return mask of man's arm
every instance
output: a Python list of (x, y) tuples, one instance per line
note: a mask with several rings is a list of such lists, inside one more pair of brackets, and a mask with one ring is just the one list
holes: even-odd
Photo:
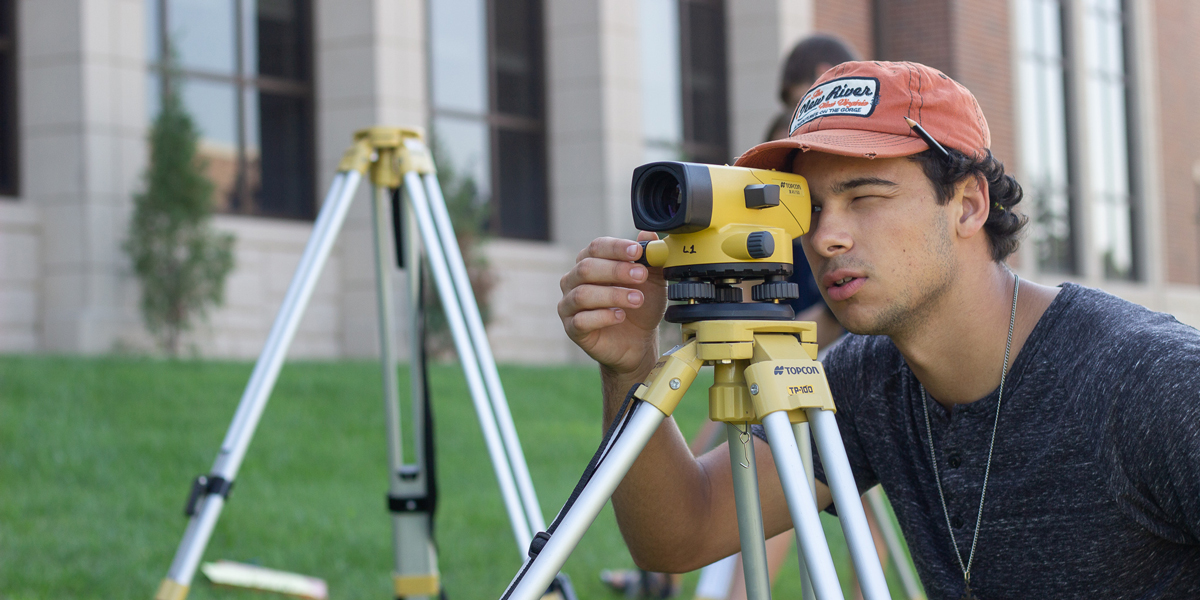
[[(737, 551), (739, 544), (728, 445), (723, 445), (699, 458), (693, 456), (673, 419), (667, 419), (643, 450), (611, 498), (620, 528), (635, 562), (644, 569), (672, 572), (691, 571)], [(657, 327), (665, 309), (665, 284), (660, 271), (632, 263), (642, 252), (634, 241), (600, 237), (579, 254), (576, 265), (560, 282), (563, 293), (558, 309), (567, 334), (601, 365), (604, 399), (604, 427), (609, 425), (630, 387), (645, 380), (657, 359)], [(754, 437), (765, 532), (771, 537), (792, 527), (769, 447)], [(821, 508), (830, 503), (828, 488), (818, 482), (818, 498)], [(638, 239), (654, 239), (653, 234), (643, 233)]]

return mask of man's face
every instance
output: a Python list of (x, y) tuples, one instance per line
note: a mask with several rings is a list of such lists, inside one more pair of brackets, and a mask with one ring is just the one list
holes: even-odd
[(810, 185), (813, 205), (811, 230), (800, 239), (815, 277), (828, 306), (846, 329), (856, 334), (898, 335), (923, 323), (950, 287), (958, 268), (952, 225), (951, 204), (938, 206), (935, 191), (918, 163), (906, 158), (878, 159), (854, 158), (808, 151), (798, 156), (793, 170), (805, 177)]

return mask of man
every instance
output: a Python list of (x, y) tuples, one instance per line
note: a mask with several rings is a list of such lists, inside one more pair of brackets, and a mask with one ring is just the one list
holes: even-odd
[[(881, 482), (891, 500), (930, 598), (1200, 598), (1200, 332), (1099, 291), (1072, 285), (1054, 288), (1018, 281), (1002, 261), (1017, 248), (1019, 187), (991, 156), (988, 126), (972, 94), (937, 70), (910, 63), (862, 62), (839, 65), (821, 77), (796, 109), (789, 139), (761, 144), (740, 157), (737, 165), (792, 170), (806, 177), (811, 189), (814, 218), (802, 244), (828, 306), (852, 336), (825, 358), (841, 432), (860, 490)], [(612, 498), (618, 520), (635, 561), (645, 568), (667, 571), (691, 570), (739, 549), (727, 446), (695, 459), (670, 419), (652, 438)], [(606, 424), (629, 388), (646, 377), (657, 357), (655, 330), (665, 307), (662, 273), (633, 263), (641, 251), (634, 242), (601, 237), (582, 252), (574, 269), (563, 277), (559, 311), (568, 335), (602, 365)], [(792, 526), (768, 446), (755, 438), (765, 533), (773, 535)], [(910, 130), (903, 117), (914, 119), (949, 152), (945, 157)], [(830, 505), (829, 489), (818, 482), (818, 505)]]

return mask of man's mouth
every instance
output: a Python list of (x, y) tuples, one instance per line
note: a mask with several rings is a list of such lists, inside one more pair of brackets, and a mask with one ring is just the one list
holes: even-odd
[(847, 276), (834, 281), (827, 289), (827, 292), (830, 300), (835, 302), (846, 300), (855, 294), (866, 281), (866, 277), (859, 277)]

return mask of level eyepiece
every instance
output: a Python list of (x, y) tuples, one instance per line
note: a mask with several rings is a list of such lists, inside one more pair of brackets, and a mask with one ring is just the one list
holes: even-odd
[(712, 216), (712, 182), (708, 169), (703, 165), (671, 161), (662, 161), (643, 165), (634, 170), (632, 190), (632, 208), (635, 226), (640, 230), (664, 233), (684, 233), (700, 231), (709, 227)]

